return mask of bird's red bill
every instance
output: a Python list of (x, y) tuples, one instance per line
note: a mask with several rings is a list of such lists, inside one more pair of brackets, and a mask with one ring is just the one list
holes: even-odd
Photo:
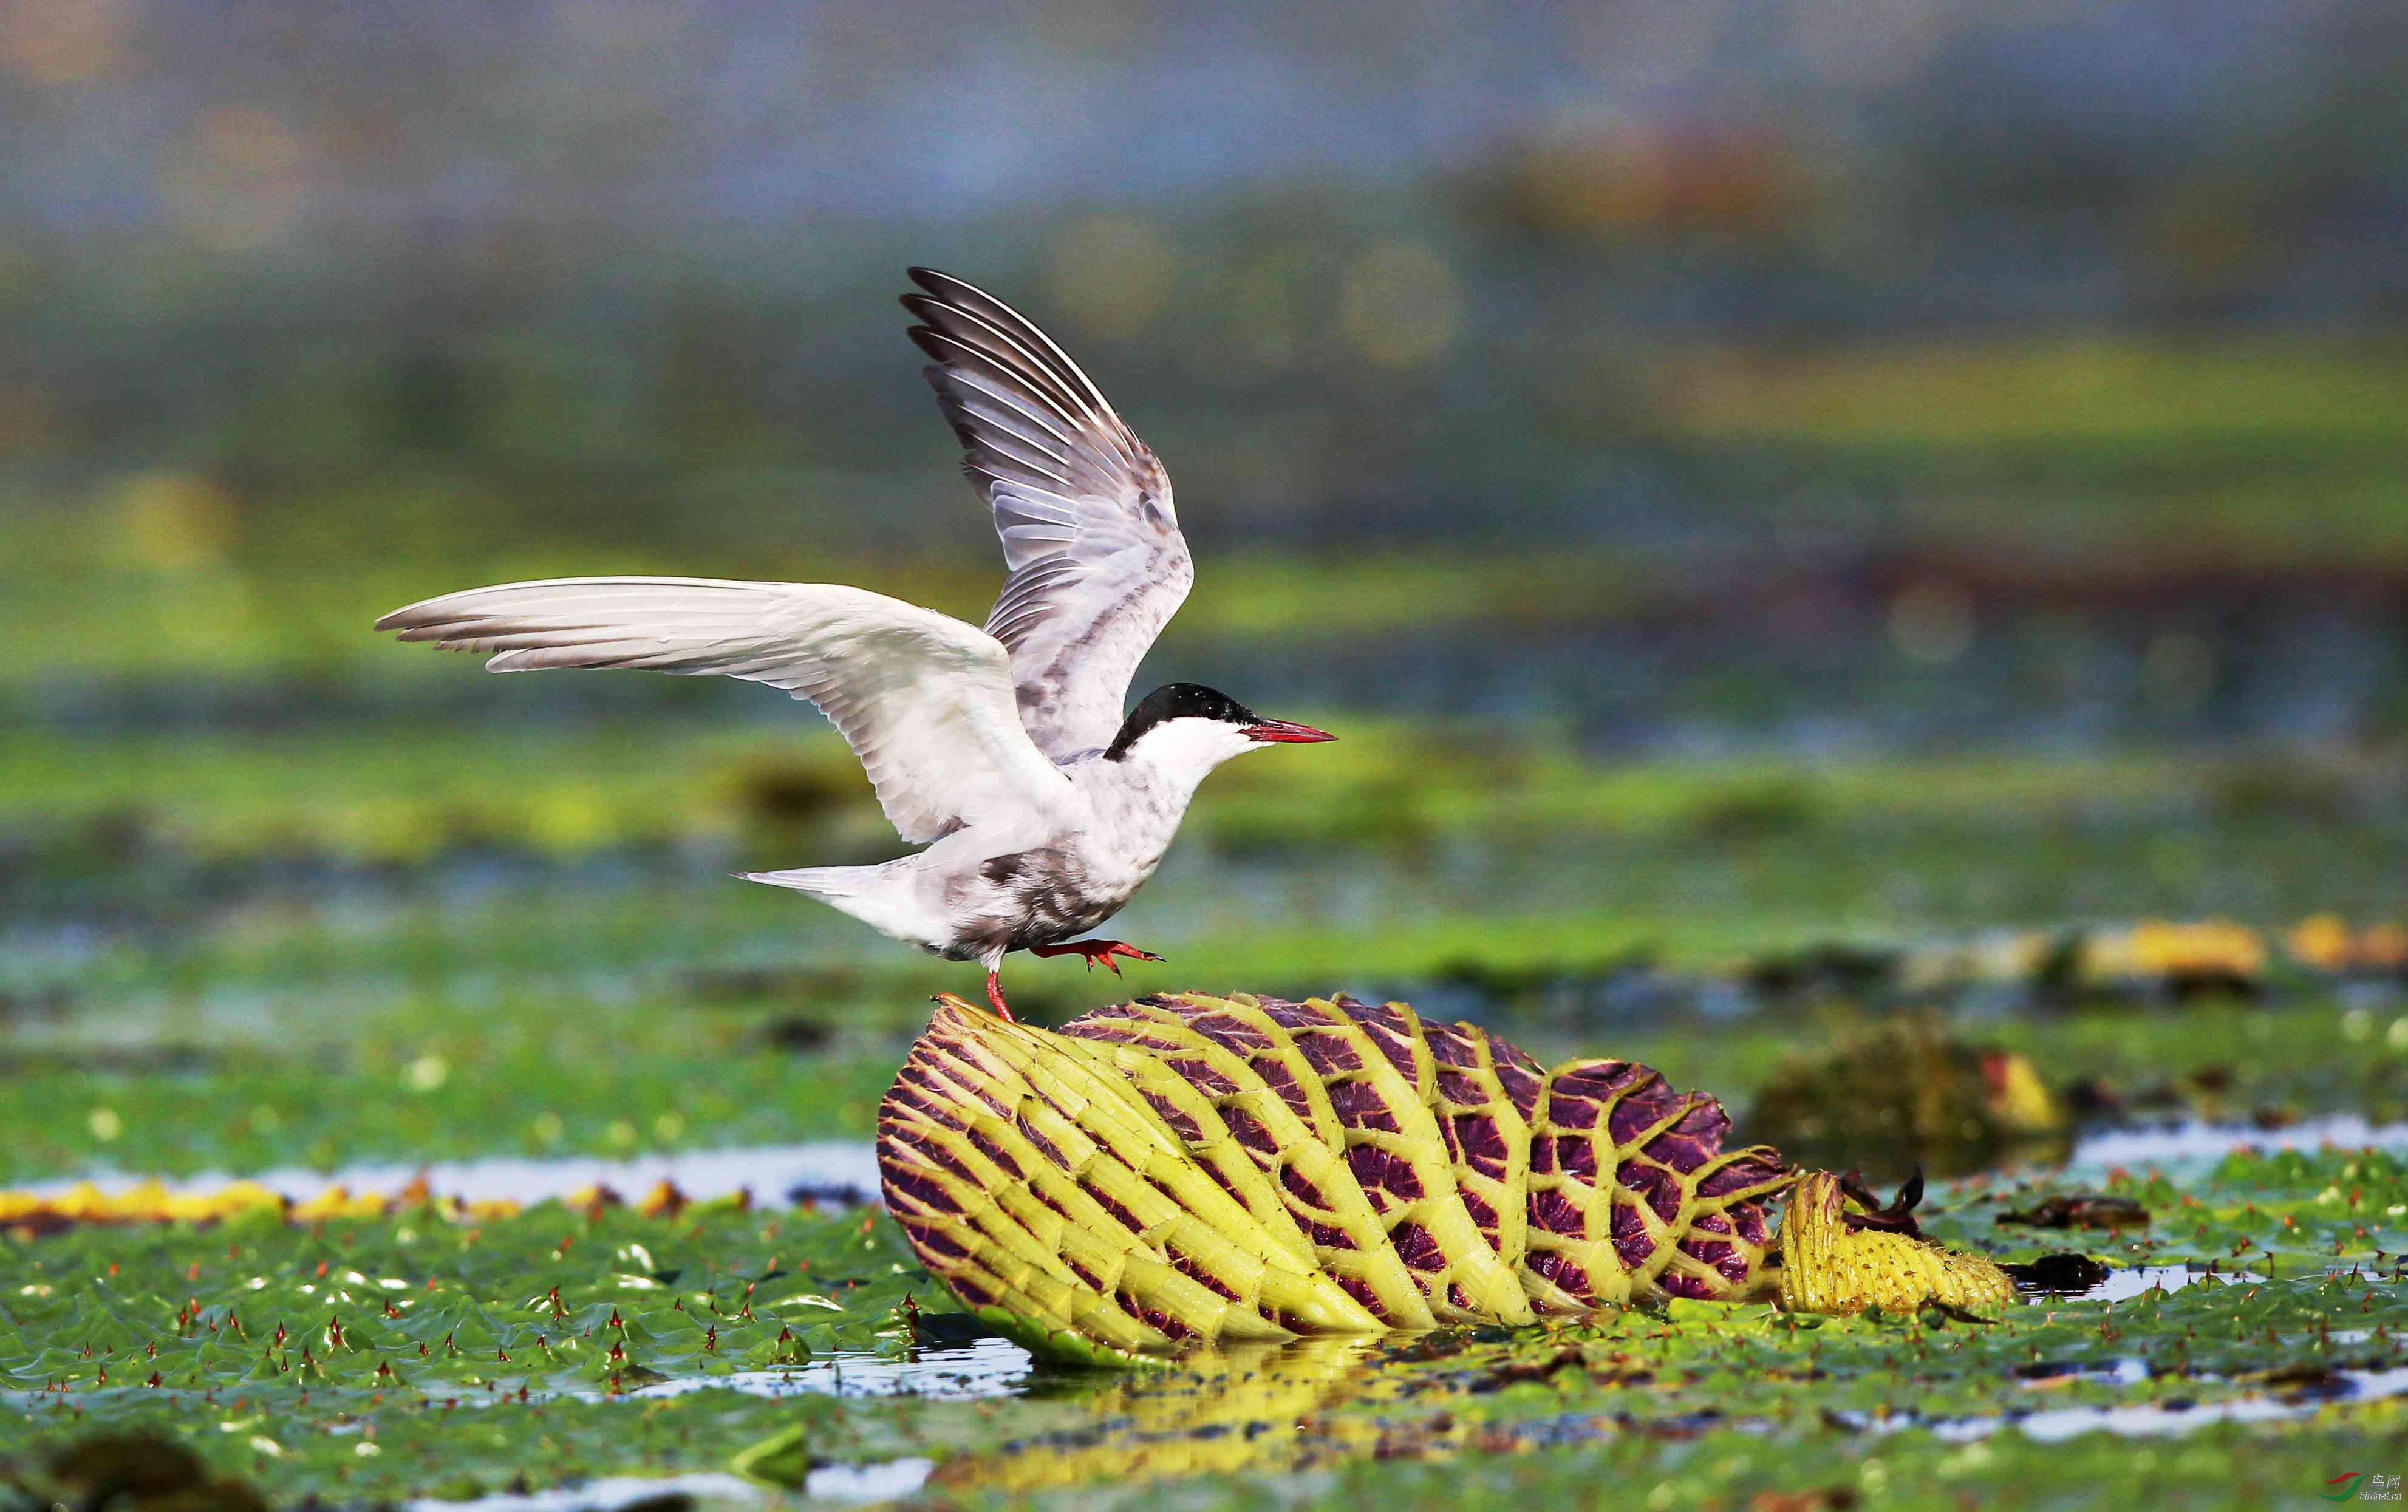
[(1279, 743), (1313, 743), (1332, 741), (1336, 738), (1333, 735), (1307, 725), (1277, 720), (1265, 720), (1244, 728), (1244, 733), (1254, 741)]

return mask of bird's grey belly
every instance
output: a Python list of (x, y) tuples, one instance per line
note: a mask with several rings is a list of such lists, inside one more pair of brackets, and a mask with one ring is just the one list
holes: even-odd
[(998, 943), (1009, 950), (1058, 943), (1093, 928), (1116, 914), (1145, 878), (1119, 868), (1101, 869), (1069, 848), (1045, 846), (988, 858), (974, 873), (952, 884), (948, 903), (958, 921), (962, 941), (953, 959), (972, 959)]

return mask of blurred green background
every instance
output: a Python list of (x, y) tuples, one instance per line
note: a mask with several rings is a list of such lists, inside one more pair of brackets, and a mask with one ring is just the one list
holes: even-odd
[[(1870, 998), (1847, 951), (2000, 947), (2018, 963), (1943, 1005), (2137, 1080), (2185, 1039), (2272, 1078), (2272, 1098), (2381, 1112), (2407, 1088), (2400, 966), (2381, 945), (2317, 977), (2299, 1034), (2229, 1019), (2121, 1041), (2066, 1018), (2014, 942), (2143, 919), (2230, 916), (2269, 941), (2313, 913), (2369, 931), (2408, 914), (2408, 13), (2380, 0), (2070, 6), (2057, 0), (1664, 0), (1571, 8), (1039, 6), (1001, 14), (781, 3), (336, 6), (7, 0), (0, 21), (0, 1084), (22, 1110), (7, 1177), (514, 1149), (620, 1149), (861, 1132), (929, 992), (975, 979), (728, 871), (894, 855), (865, 780), (815, 714), (757, 686), (630, 676), (509, 678), (368, 633), (377, 613), (443, 590), (552, 573), (637, 572), (847, 580), (982, 618), (1000, 563), (892, 302), (915, 262), (990, 286), (1062, 337), (1169, 465), (1199, 582), (1140, 682), (1198, 678), (1344, 737), (1218, 775), (1163, 873), (1111, 929), (1171, 959), (1130, 986), (1389, 991), (1556, 1046), (1639, 1048), (1730, 1094)], [(1060, 963), (1014, 962), (1014, 1000), (1054, 1018), (1124, 990)]]

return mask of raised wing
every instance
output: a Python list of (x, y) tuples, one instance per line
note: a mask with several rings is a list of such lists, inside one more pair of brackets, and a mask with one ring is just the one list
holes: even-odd
[(916, 266), (909, 274), (924, 292), (905, 295), (901, 303), (924, 322), (910, 335), (936, 362), (925, 373), (965, 449), (964, 469), (988, 498), (1010, 573), (985, 627), (1009, 651), (1021, 720), (1039, 748), (1056, 761), (1105, 748), (1123, 723), (1127, 688), (1140, 661), (1193, 584), (1193, 563), (1175, 516), (1169, 482), (1159, 461), (1062, 349), (1008, 305), (949, 275)]
[(1071, 797), (1069, 780), (1031, 743), (1017, 716), (1007, 653), (995, 638), (948, 616), (847, 586), (663, 578), (592, 578), (507, 584), (451, 593), (394, 611), (377, 622), (406, 641), (432, 641), (446, 649), (493, 653), (489, 671), (624, 667), (689, 675), (716, 674), (766, 683), (812, 702), (838, 728), (864, 764), (886, 816), (907, 842), (927, 842), (958, 827), (1057, 811)]

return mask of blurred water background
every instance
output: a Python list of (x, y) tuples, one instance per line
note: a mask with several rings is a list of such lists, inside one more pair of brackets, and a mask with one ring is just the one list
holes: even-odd
[[(727, 870), (893, 854), (864, 784), (815, 716), (756, 686), (632, 676), (508, 678), (367, 632), (383, 609), (479, 581), (609, 571), (850, 580), (980, 618), (1000, 575), (993, 540), (903, 336), (902, 266), (925, 262), (994, 288), (1060, 335), (1168, 464), (1200, 584), (1140, 681), (1195, 678), (1346, 737), (1224, 773), (1162, 877), (1112, 928), (1173, 957), (1145, 986), (1398, 987), (1502, 1013), (1533, 980), (1605, 981), (1640, 960), (1718, 975), (1797, 950), (2229, 914), (2266, 942), (2315, 914), (2369, 930), (2408, 914), (2408, 12), (2383, 1), (1661, 0), (1573, 7), (1039, 5), (999, 14), (929, 4), (4, 1), (0, 23), (0, 999), (16, 1091), (59, 1118), (29, 1170), (108, 1155), (115, 1105), (190, 1088), (217, 1158), (369, 1153), (444, 1126), (402, 1114), (437, 1088), (536, 1148), (781, 1134), (680, 1055), (761, 1051), (885, 1070), (924, 992), (969, 980)], [(1689, 1012), (1696, 998), (1581, 989), (1563, 1034), (1596, 1040), (1596, 1015)], [(1102, 1001), (1121, 985), (1046, 963), (1018, 972), (1039, 1008)], [(553, 1110), (512, 1100), (544, 1065), (605, 1078)]]

